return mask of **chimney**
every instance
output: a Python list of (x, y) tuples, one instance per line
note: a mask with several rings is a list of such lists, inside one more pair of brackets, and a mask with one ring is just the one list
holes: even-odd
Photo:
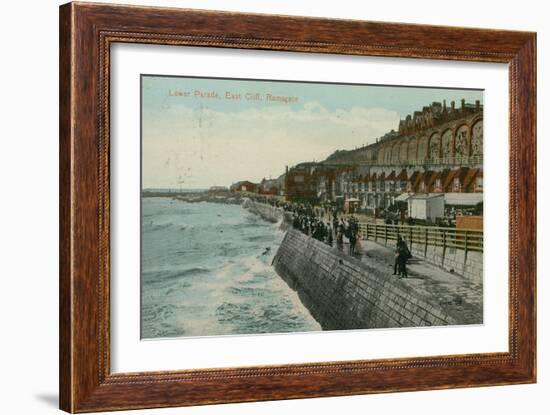
[(455, 110), (455, 101), (453, 101), (455, 100), (451, 101), (451, 111), (454, 112)]
[(445, 112), (447, 111), (446, 100), (443, 100), (443, 111)]
[(465, 98), (461, 99), (461, 110), (464, 111), (465, 107), (465, 99), (463, 99)]
[(286, 174), (288, 174), (289, 169), (287, 164), (286, 166)]
[(475, 103), (476, 110), (479, 110), (480, 108), (480, 100), (476, 100)]

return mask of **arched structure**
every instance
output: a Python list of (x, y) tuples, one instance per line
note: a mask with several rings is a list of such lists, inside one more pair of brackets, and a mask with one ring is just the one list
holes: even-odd
[(417, 155), (416, 159), (418, 162), (422, 162), (426, 159), (427, 149), (427, 137), (423, 137), (418, 140), (418, 144)]
[(446, 129), (443, 133), (441, 137), (441, 157), (444, 162), (448, 163), (452, 159), (453, 153), (453, 131), (450, 129)]
[(469, 153), (468, 148), (469, 147), (468, 142), (469, 127), (465, 123), (456, 129), (454, 144), (454, 149), (455, 161), (460, 162), (468, 157)]
[(413, 164), (416, 161), (417, 157), (417, 140), (416, 138), (412, 138), (409, 142), (408, 147), (407, 157), (409, 161), (409, 164)]
[(385, 151), (385, 164), (391, 164), (392, 156), (392, 149), (391, 145), (387, 145)]
[(441, 156), (441, 139), (438, 133), (433, 133), (435, 134), (432, 134), (429, 140), (429, 148), (428, 153), (429, 159), (433, 161), (435, 160), (439, 160)]
[(402, 163), (406, 163), (408, 158), (408, 142), (405, 140), (401, 142), (399, 149), (399, 162)]
[(379, 164), (383, 164), (385, 159), (385, 147), (383, 146), (379, 146), (377, 150), (377, 161)]
[(481, 157), (483, 154), (483, 120), (481, 119), (474, 123), (471, 130), (471, 143), (470, 148), (471, 148), (470, 152), (471, 156), (476, 157)]
[(398, 164), (399, 162), (399, 154), (400, 148), (399, 143), (395, 143), (392, 148), (391, 163), (394, 164)]

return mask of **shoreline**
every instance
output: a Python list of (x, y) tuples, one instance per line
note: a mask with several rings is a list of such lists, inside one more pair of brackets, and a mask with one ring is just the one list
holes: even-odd
[(190, 192), (186, 193), (164, 192), (141, 192), (141, 198), (169, 198), (173, 200), (181, 201), (189, 203), (198, 203), (205, 202), (231, 204), (242, 204), (246, 198), (238, 194), (220, 193), (211, 193), (202, 191), (204, 192)]

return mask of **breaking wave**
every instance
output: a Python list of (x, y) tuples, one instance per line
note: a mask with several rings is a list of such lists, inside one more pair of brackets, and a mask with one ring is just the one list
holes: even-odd
[(148, 198), (143, 200), (141, 297), (142, 301), (141, 333), (143, 338), (274, 333), (320, 330), (319, 326), (299, 300), (297, 296), (275, 272), (271, 263), (284, 235), (279, 229), (280, 224), (267, 222), (237, 205), (229, 205), (209, 203), (190, 204), (159, 198)]

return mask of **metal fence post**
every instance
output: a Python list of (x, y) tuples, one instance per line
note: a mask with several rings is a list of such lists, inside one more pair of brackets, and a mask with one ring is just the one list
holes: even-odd
[(424, 242), (425, 240), (424, 247), (424, 256), (425, 258), (427, 254), (428, 238), (428, 229), (426, 226), (424, 229)]
[(446, 231), (443, 231), (443, 243), (442, 252), (441, 265), (443, 266), (444, 264), (445, 256), (447, 245), (447, 240), (446, 235), (447, 237)]

